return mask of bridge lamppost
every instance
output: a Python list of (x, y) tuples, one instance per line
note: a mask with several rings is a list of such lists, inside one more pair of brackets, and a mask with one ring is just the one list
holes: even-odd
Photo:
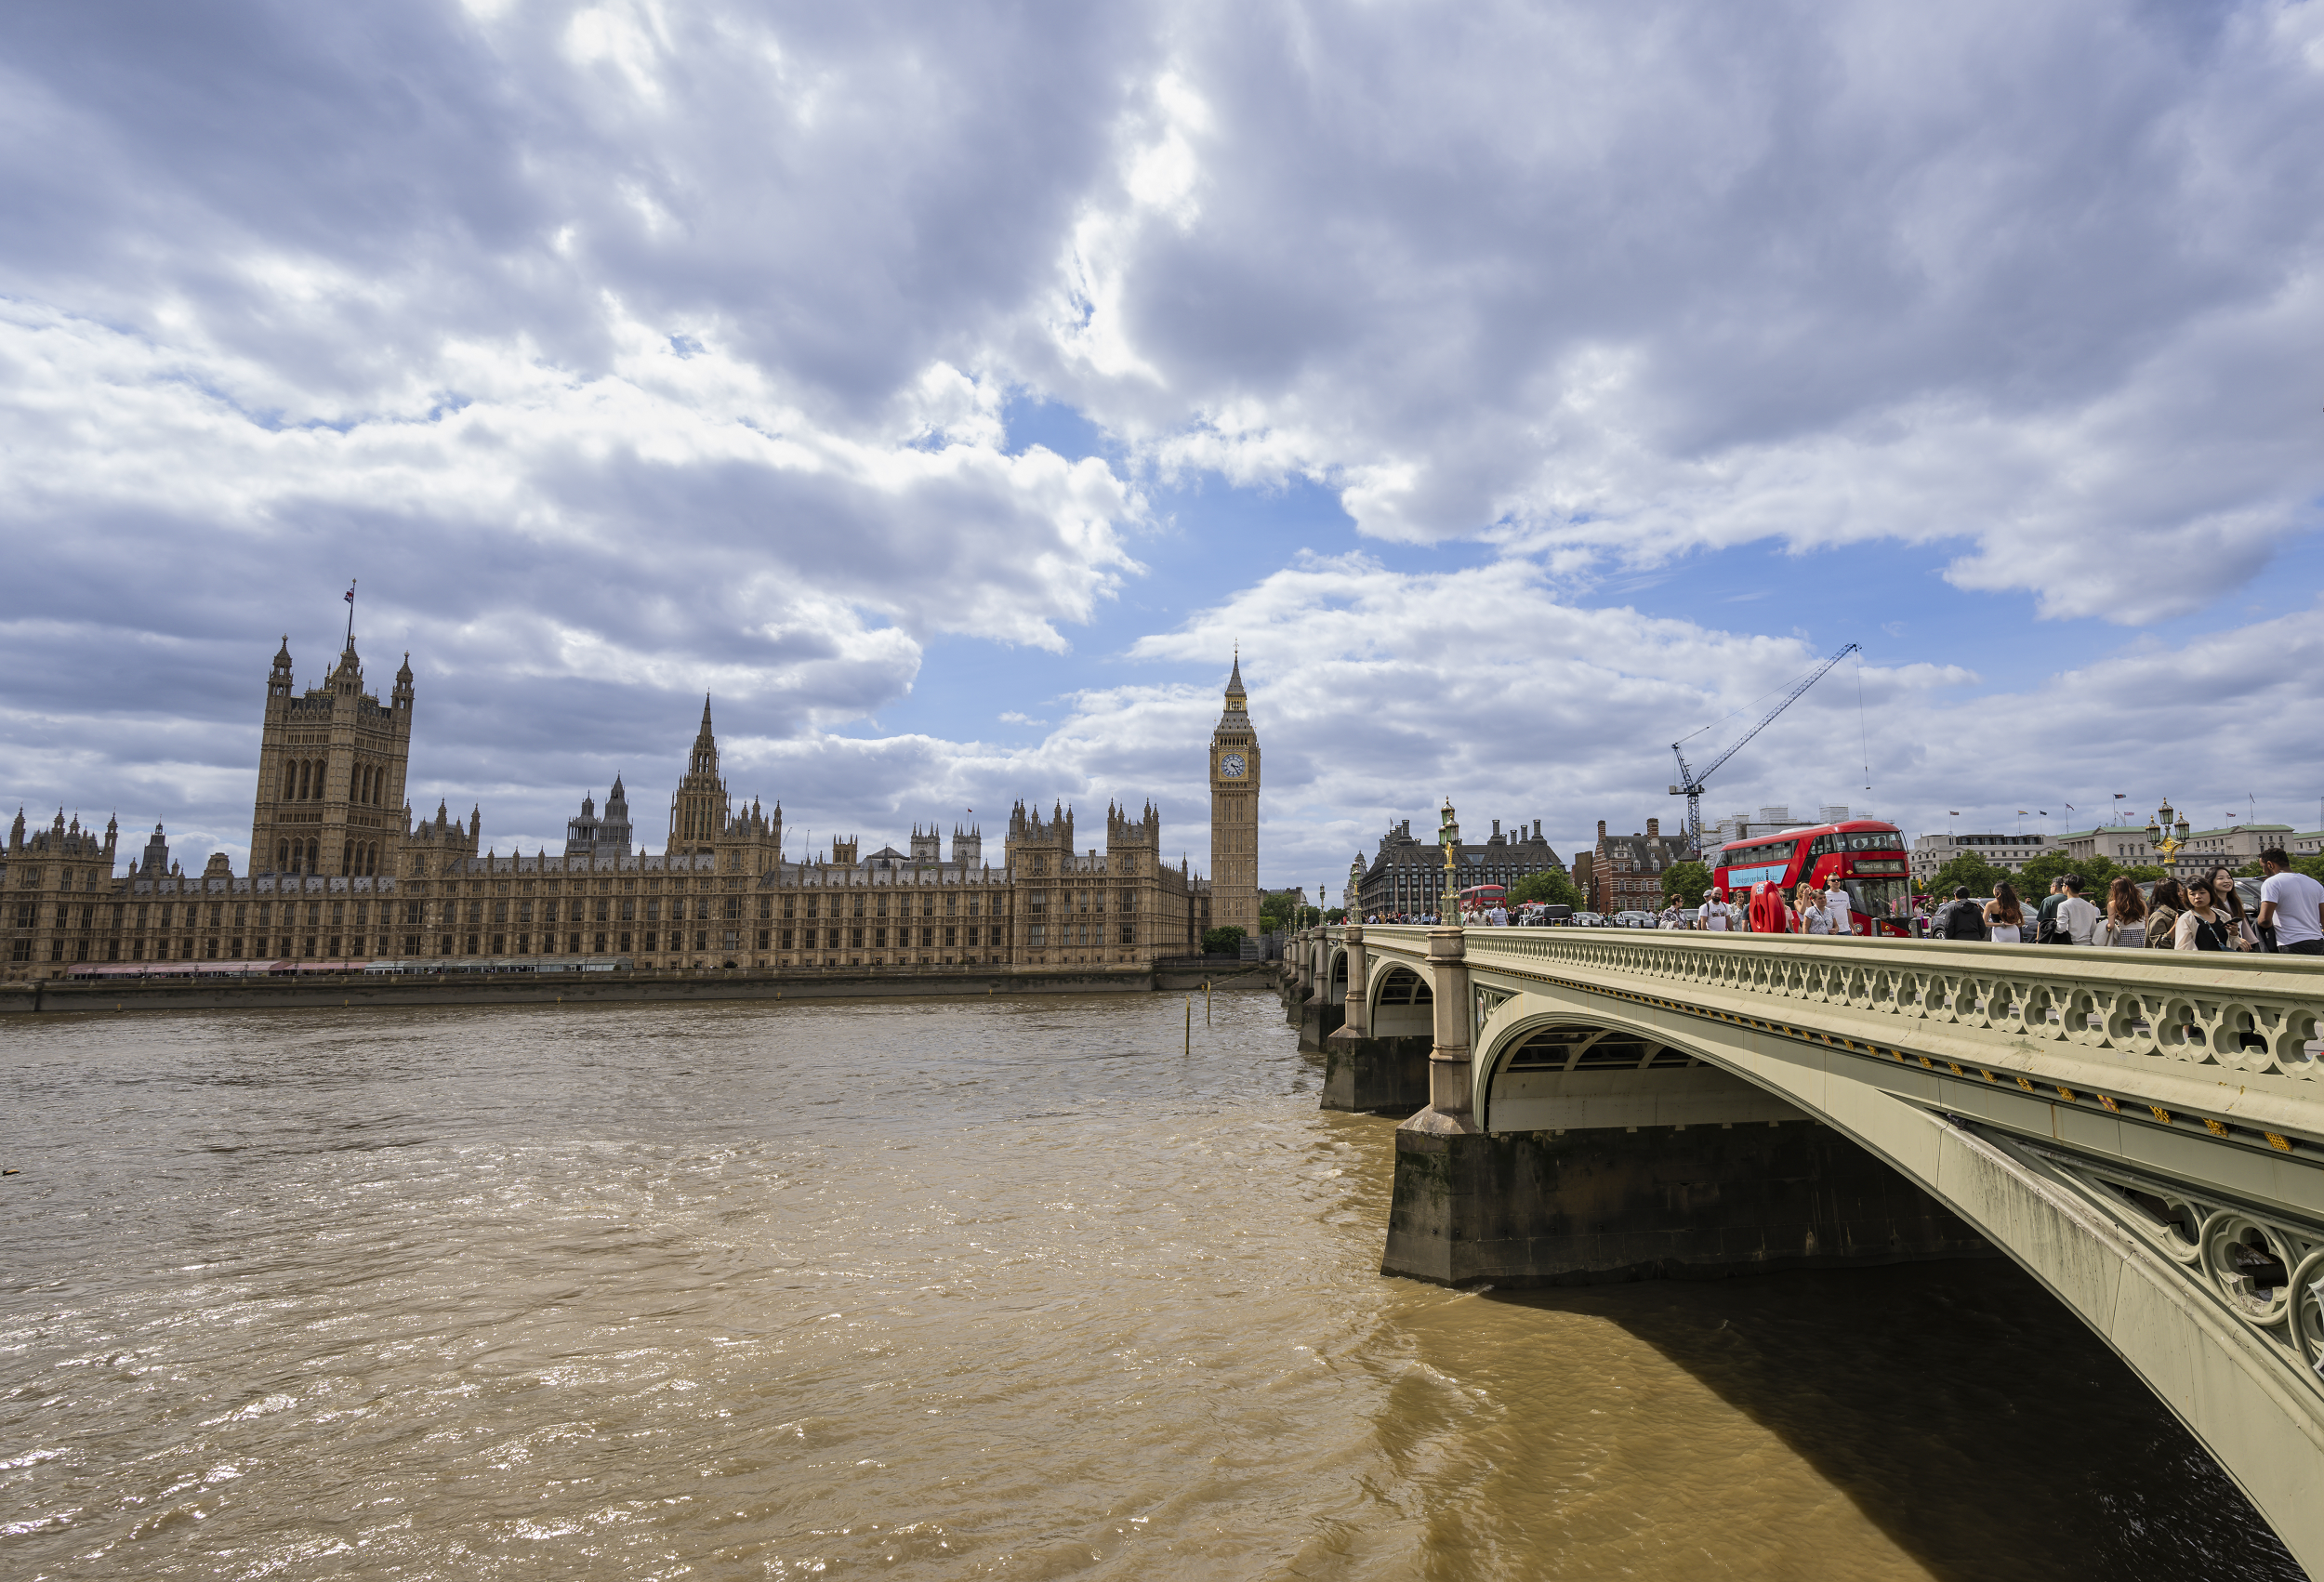
[(2190, 833), (2190, 825), (2183, 816), (2176, 815), (2167, 798), (2145, 831), (2149, 843), (2160, 853), (2167, 869), (2175, 867), (2175, 853), (2184, 847)]
[(1448, 797), (1443, 806), (1440, 837), (1445, 847), (1444, 891), (1437, 910), (1438, 924), (1428, 933), (1428, 961), (1433, 1009), (1432, 1047), (1429, 1061), (1429, 1106), (1406, 1125), (1420, 1125), (1426, 1129), (1464, 1133), (1472, 1131), (1470, 994), (1464, 936), (1459, 917), (1457, 816)]

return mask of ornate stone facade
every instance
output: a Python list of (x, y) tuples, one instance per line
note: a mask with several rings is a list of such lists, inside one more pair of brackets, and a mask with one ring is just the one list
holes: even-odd
[(410, 824), (404, 789), (413, 717), (414, 679), (406, 655), (387, 705), (366, 692), (351, 632), (346, 648), (320, 687), (296, 692), (287, 638), (275, 657), (268, 681), (250, 849), (253, 874), (272, 873), (352, 877), (395, 873), (400, 834)]
[(1459, 889), (1489, 882), (1511, 886), (1537, 872), (1565, 872), (1564, 864), (1543, 836), (1539, 819), (1533, 820), (1530, 835), (1520, 819), (1506, 837), (1498, 819), (1493, 821), (1489, 838), (1476, 843), (1462, 842), (1454, 810), (1447, 804), (1441, 813), (1437, 841), (1426, 844), (1412, 836), (1410, 819), (1400, 820), (1380, 837), (1374, 859), (1366, 866), (1359, 855), (1352, 878), (1359, 887), (1358, 903), (1365, 916), (1398, 916), (1437, 913), (1444, 882), (1444, 846), (1449, 841), (1455, 848)]
[[(660, 855), (632, 850), (626, 793), (617, 778), (601, 819), (587, 799), (561, 854), (481, 852), (482, 811), (414, 823), (403, 798), (415, 697), (408, 655), (385, 708), (363, 689), (352, 641), (320, 688), (296, 694), (286, 642), (270, 676), (254, 822), (254, 874), (236, 877), (220, 853), (198, 877), (177, 872), (159, 825), (139, 864), (114, 877), (117, 828), (99, 836), (59, 814), (52, 829), (28, 834), (20, 811), (0, 874), (0, 972), (14, 978), (89, 970), (182, 969), (180, 963), (273, 971), (390, 958), (418, 968), (574, 957), (644, 969), (1142, 969), (1158, 957), (1193, 954), (1213, 916), (1209, 884), (1162, 861), (1159, 812), (1108, 807), (1103, 847), (1076, 850), (1073, 811), (1013, 809), (999, 864), (984, 862), (980, 828), (955, 825), (948, 858), (935, 824), (913, 827), (909, 853), (885, 847), (863, 858), (852, 836), (814, 859), (786, 859), (781, 807), (734, 809), (721, 773), (708, 701), (671, 805), (670, 838)], [(1255, 793), (1257, 750), (1249, 742), (1246, 779)]]

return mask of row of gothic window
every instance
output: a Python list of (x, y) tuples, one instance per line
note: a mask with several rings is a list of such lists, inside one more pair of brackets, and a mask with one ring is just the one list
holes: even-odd
[[(280, 799), (287, 801), (324, 800), (328, 764), (326, 759), (304, 758), (284, 760)], [(380, 806), (385, 794), (387, 776), (383, 766), (357, 765), (354, 770), (353, 804)]]
[[(278, 837), (275, 869), (278, 873), (299, 874), (320, 873), (320, 841), (310, 838), (303, 840)], [(380, 847), (379, 842), (347, 840), (343, 845), (340, 874), (356, 877), (375, 877), (379, 873)]]

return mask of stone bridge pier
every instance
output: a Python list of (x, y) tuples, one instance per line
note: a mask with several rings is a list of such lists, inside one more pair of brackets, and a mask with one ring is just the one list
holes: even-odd
[(1425, 978), (1404, 971), (1390, 1003), (1377, 1004), (1366, 988), (1371, 980), (1361, 924), (1349, 924), (1333, 945), (1327, 979), (1338, 1000), (1339, 1025), (1324, 1035), (1321, 1043), (1326, 1067), (1323, 1107), (1344, 1111), (1407, 1114), (1428, 1103), (1430, 1055), (1434, 1041), (1433, 993)]
[(2236, 957), (1941, 942), (1647, 931), (1376, 927), (1334, 929), (1317, 971), (1325, 994), (1337, 982), (1345, 1022), (1325, 1038), (1327, 1107), (1415, 1110), (1399, 1127), (1382, 1272), (1448, 1285), (1552, 1285), (1988, 1256), (2011, 1257), (2103, 1338), (2207, 1447), (2313, 1575), (2324, 1577), (2324, 962), (2291, 955)]
[(1382, 1271), (1446, 1284), (1535, 1286), (1610, 1283), (1657, 1277), (1711, 1278), (1780, 1269), (1992, 1255), (1984, 1238), (1890, 1167), (1784, 1100), (1674, 1048), (1604, 1027), (1543, 1028), (1507, 1061), (1489, 1132), (1475, 1111), (1466, 929), (1429, 929), (1426, 957), (1433, 995), (1433, 1046), (1427, 1058), (1427, 1105), (1398, 1128), (1395, 1186)]

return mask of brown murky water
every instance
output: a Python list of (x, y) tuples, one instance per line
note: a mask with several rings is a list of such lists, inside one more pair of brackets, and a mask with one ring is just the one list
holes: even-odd
[(0, 1026), (0, 1575), (46, 1576), (1728, 1577), (2275, 1577), (2299, 1575), (2224, 1478), (2113, 1357), (2007, 1265), (1948, 1266), (1522, 1297), (1452, 1294), (1378, 1275), (1392, 1124), (1327, 1114), (1271, 997), (1226, 996), (1183, 1056), (1178, 998), (53, 1021)]

